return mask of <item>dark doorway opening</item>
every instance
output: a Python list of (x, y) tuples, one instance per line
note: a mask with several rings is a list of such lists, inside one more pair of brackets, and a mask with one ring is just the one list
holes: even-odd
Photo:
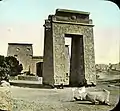
[(65, 37), (70, 37), (71, 39), (71, 52), (70, 56), (71, 54), (70, 63), (70, 73), (69, 84), (72, 86), (79, 86), (83, 84), (84, 84), (85, 79), (85, 75), (84, 60), (84, 50), (83, 37), (82, 35), (66, 34), (65, 33)]
[(43, 73), (43, 62), (40, 62), (36, 63), (36, 69), (37, 75), (38, 77), (42, 77)]

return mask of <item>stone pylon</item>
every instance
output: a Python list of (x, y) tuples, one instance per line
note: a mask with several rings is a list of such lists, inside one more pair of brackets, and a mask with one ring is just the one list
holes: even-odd
[(76, 86), (80, 86), (78, 85), (83, 84), (86, 79), (88, 85), (92, 83), (96, 84), (95, 62), (94, 46), (93, 27), (92, 21), (89, 17), (90, 12), (85, 12), (70, 10), (61, 9), (57, 9), (55, 15), (49, 15), (47, 20), (45, 20), (45, 24), (44, 26), (45, 30), (44, 47), (44, 53), (43, 62), (44, 60), (43, 67), (43, 82), (44, 84), (55, 85), (59, 85), (61, 84), (68, 85), (66, 81), (67, 78), (66, 73), (66, 54), (65, 41), (65, 37), (69, 37), (72, 39), (71, 48), (70, 68), (69, 82), (69, 85)]

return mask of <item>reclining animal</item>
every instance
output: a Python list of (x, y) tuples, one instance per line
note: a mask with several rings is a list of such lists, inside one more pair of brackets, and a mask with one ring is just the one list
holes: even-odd
[(109, 98), (110, 92), (108, 90), (104, 89), (102, 90), (104, 91), (97, 91), (87, 92), (89, 91), (82, 92), (82, 90), (78, 91), (81, 92), (76, 95), (74, 95), (74, 99), (76, 100), (80, 100), (80, 101), (84, 100), (85, 101), (89, 101), (93, 103), (94, 104), (98, 103), (99, 104), (103, 104), (110, 105), (109, 102)]

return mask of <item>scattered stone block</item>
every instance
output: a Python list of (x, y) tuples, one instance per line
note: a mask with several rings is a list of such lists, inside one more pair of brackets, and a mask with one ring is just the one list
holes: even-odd
[(102, 91), (88, 92), (86, 96), (86, 100), (88, 100), (93, 103), (95, 104), (96, 103), (102, 104), (111, 105), (109, 104), (109, 100), (110, 92), (108, 90), (104, 89), (102, 90), (104, 91)]
[(12, 111), (12, 103), (11, 92), (9, 87), (0, 87), (0, 110), (11, 111)]
[[(110, 92), (108, 90), (104, 89), (101, 91), (86, 91), (84, 87), (81, 89), (77, 89), (74, 91), (74, 99), (76, 100), (80, 100), (80, 101), (84, 100), (85, 101), (89, 101), (93, 103), (94, 104), (99, 103), (97, 104), (102, 104), (111, 105), (109, 104), (109, 100)], [(76, 95), (75, 93), (76, 91), (77, 93)]]
[(3, 81), (2, 79), (1, 84), (0, 86), (3, 87), (10, 87), (10, 83), (4, 80)]

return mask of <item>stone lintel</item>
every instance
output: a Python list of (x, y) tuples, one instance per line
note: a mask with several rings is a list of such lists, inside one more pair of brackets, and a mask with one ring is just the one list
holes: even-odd
[(68, 47), (70, 45), (65, 45), (65, 47)]
[(30, 43), (8, 43), (8, 45), (28, 45), (32, 46), (34, 44)]
[(61, 21), (57, 21), (53, 20), (52, 22), (54, 23), (63, 24), (67, 24), (76, 25), (89, 26), (94, 27), (94, 25), (92, 24), (81, 23), (71, 22)]
[(89, 16), (90, 13), (89, 12), (79, 11), (74, 10), (62, 9), (56, 9), (56, 14), (61, 13), (66, 13), (77, 14), (82, 15), (80, 14), (87, 15)]

